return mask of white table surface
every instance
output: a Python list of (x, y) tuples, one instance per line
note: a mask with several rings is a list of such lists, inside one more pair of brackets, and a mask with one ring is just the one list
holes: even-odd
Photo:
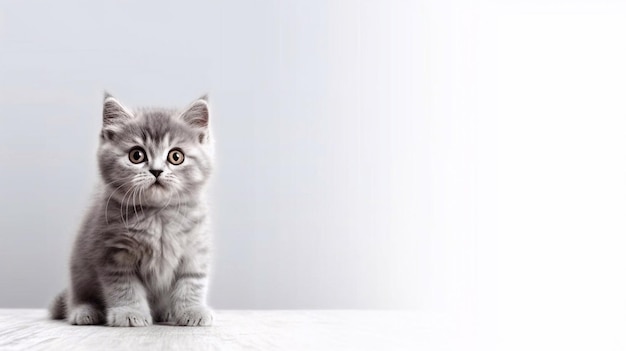
[(115, 328), (103, 326), (72, 326), (63, 321), (54, 321), (47, 318), (46, 311), (41, 309), (0, 309), (0, 350), (207, 350), (386, 350), (410, 350), (449, 349), (445, 329), (434, 328), (432, 319), (414, 311), (350, 311), (346, 310), (234, 311), (215, 311), (215, 321), (211, 327), (181, 327), (158, 325), (140, 328)]

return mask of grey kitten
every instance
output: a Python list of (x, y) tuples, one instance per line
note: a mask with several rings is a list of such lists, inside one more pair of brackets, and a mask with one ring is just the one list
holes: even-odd
[(203, 326), (212, 323), (212, 315), (206, 304), (210, 250), (207, 207), (204, 196), (212, 165), (212, 138), (209, 134), (209, 115), (207, 97), (202, 97), (182, 111), (156, 108), (130, 110), (106, 93), (103, 108), (103, 124), (97, 156), (101, 178), (97, 193), (83, 223), (74, 245), (70, 263), (71, 286), (54, 300), (50, 309), (51, 318), (66, 319), (74, 325), (106, 324), (112, 326), (146, 326), (155, 321), (187, 326)]

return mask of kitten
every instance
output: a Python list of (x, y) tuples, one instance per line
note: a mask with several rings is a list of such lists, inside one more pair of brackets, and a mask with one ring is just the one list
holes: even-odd
[(130, 110), (113, 97), (105, 93), (103, 112), (103, 123), (97, 156), (101, 178), (97, 193), (83, 223), (74, 245), (70, 264), (71, 286), (54, 300), (50, 309), (51, 318), (66, 319), (74, 325), (106, 324), (112, 326), (147, 326), (154, 321), (187, 326), (204, 326), (212, 323), (212, 315), (206, 304), (208, 286), (209, 240), (207, 207), (204, 197), (206, 186), (212, 166), (212, 138), (209, 133), (209, 115), (207, 97), (202, 97), (182, 111), (156, 108)]

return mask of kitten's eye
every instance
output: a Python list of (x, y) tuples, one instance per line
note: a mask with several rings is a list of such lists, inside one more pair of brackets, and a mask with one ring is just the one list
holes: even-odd
[(129, 153), (129, 158), (132, 163), (137, 164), (146, 161), (146, 157), (145, 152), (142, 148), (138, 147), (134, 147)]
[(175, 149), (174, 149), (169, 152), (168, 157), (168, 161), (173, 164), (177, 165), (181, 164), (184, 160), (184, 155), (181, 150)]

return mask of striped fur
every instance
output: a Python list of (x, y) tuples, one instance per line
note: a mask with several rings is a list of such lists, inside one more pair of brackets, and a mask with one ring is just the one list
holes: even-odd
[[(123, 106), (113, 97), (106, 95), (103, 112), (103, 127), (98, 154), (98, 161), (102, 181), (87, 213), (73, 247), (70, 266), (71, 278), (70, 286), (53, 301), (50, 310), (51, 318), (66, 319), (72, 324), (106, 324), (112, 326), (145, 326), (157, 321), (179, 325), (210, 325), (212, 317), (207, 305), (209, 262), (211, 252), (208, 210), (204, 196), (212, 164), (212, 141), (208, 125), (208, 107), (206, 98), (199, 99), (182, 111), (163, 109), (141, 109), (133, 111)], [(128, 151), (138, 146), (144, 149), (148, 160), (139, 164), (131, 163)], [(167, 161), (168, 152), (174, 148), (180, 149), (185, 157), (182, 164), (175, 165)], [(157, 177), (148, 171), (152, 168), (164, 171)]]

